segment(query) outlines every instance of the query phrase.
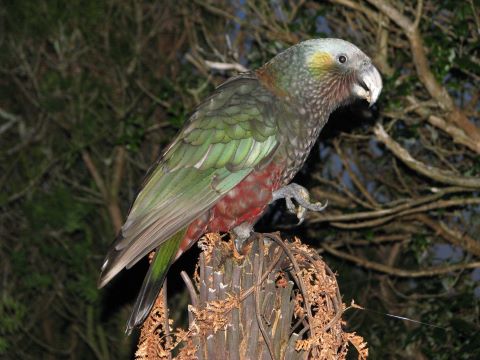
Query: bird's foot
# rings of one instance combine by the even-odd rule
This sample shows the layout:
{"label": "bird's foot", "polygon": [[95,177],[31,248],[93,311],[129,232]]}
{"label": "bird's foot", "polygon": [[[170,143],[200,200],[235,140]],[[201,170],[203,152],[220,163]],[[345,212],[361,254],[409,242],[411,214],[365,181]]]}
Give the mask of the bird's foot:
{"label": "bird's foot", "polygon": [[[272,202],[280,199],[284,198],[286,202],[287,208],[289,212],[297,216],[299,223],[296,225],[299,225],[304,222],[306,210],[309,210],[318,212],[323,210],[327,207],[328,203],[327,201],[323,204],[319,202],[314,203],[310,202],[310,195],[307,189],[295,183],[291,183],[273,192],[272,197]],[[297,202],[299,206],[297,207],[293,204],[292,198]]]}
{"label": "bird's foot", "polygon": [[232,229],[232,233],[234,238],[234,243],[236,250],[239,254],[243,254],[245,248],[253,239],[252,235],[253,233],[253,225],[249,223],[245,222]]}

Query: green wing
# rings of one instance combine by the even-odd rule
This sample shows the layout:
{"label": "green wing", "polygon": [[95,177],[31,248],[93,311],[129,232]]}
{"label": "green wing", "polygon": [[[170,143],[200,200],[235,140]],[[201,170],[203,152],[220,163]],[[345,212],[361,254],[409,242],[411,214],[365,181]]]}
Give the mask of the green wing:
{"label": "green wing", "polygon": [[256,167],[270,159],[278,144],[278,131],[275,119],[275,97],[259,84],[258,80],[251,75],[242,75],[220,86],[216,91],[197,108],[177,137],[166,150],[153,171],[146,180],[142,189],[135,201],[120,236],[111,249],[103,266],[99,285],[103,286],[122,269],[131,267],[144,256],[160,245],[211,207],[226,193],[235,186]]}

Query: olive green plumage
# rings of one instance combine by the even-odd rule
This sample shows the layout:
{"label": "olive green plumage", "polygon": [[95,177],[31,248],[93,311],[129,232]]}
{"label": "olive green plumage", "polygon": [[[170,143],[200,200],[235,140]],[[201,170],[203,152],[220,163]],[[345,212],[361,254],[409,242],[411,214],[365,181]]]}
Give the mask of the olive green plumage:
{"label": "olive green plumage", "polygon": [[[214,95],[200,105],[176,138],[163,154],[160,161],[145,182],[143,187],[132,207],[128,218],[122,229],[122,238],[118,240],[107,259],[107,267],[103,269],[101,286],[124,267],[130,267],[156,247],[209,208],[223,195],[235,186],[263,160],[267,159],[278,144],[278,134],[277,125],[270,109],[273,103],[271,94],[259,84],[258,80],[244,75],[218,88]],[[234,124],[231,119],[237,120]]]}
{"label": "olive green plumage", "polygon": [[212,208],[248,176],[272,163],[281,171],[276,183],[286,185],[303,164],[321,129],[334,109],[358,96],[374,103],[381,89],[381,78],[368,57],[350,43],[337,39],[324,39],[303,42],[278,55],[256,72],[242,74],[225,82],[198,106],[177,136],[164,152],[146,180],[132,207],[121,233],[107,255],[98,286],[103,286],[125,267],[129,268],[148,253],[156,249],[157,253],[145,280],[128,325],[128,330],[143,322],[152,305],[189,225]]}

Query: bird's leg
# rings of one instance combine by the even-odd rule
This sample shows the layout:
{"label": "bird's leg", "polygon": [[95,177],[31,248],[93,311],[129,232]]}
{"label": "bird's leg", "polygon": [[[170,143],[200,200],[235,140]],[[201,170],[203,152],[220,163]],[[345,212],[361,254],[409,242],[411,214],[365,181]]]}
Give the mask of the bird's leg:
{"label": "bird's leg", "polygon": [[[328,204],[328,201],[323,204],[319,202],[313,203],[310,202],[310,197],[309,193],[307,189],[295,183],[291,183],[273,192],[272,197],[272,202],[282,198],[284,198],[286,202],[287,208],[291,213],[296,215],[299,220],[298,226],[304,221],[305,217],[306,210],[310,210],[318,212],[324,210]],[[300,205],[296,208],[295,206],[292,200],[293,199]]]}
{"label": "bird's leg", "polygon": [[248,240],[253,240],[253,237],[251,236],[253,232],[253,225],[247,222],[245,222],[241,224],[232,229],[231,233],[232,232],[234,237],[234,241],[235,247],[238,253],[242,255],[244,247],[251,241]]}

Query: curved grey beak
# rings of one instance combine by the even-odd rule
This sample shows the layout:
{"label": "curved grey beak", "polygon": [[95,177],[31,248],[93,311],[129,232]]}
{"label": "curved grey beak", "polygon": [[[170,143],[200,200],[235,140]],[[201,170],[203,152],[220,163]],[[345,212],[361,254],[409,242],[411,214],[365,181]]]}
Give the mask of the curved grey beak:
{"label": "curved grey beak", "polygon": [[381,76],[378,70],[372,64],[368,64],[366,68],[359,73],[358,82],[354,84],[353,89],[353,93],[360,98],[362,98],[368,101],[371,107],[377,100],[381,92],[383,85]]}

